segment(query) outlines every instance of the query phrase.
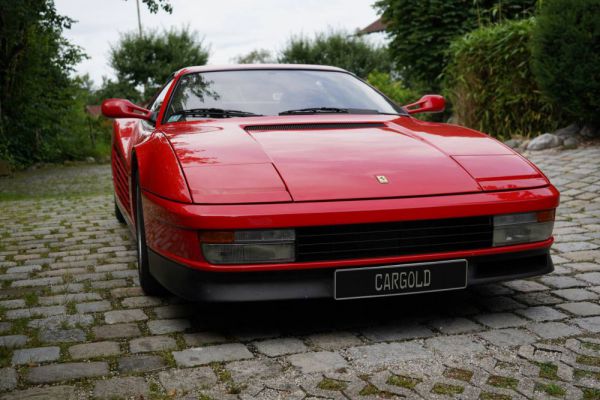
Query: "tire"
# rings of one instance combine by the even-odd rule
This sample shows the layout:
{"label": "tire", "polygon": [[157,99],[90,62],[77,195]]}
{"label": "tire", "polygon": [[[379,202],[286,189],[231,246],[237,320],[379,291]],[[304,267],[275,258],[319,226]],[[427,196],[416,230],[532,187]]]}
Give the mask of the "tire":
{"label": "tire", "polygon": [[119,223],[124,224],[126,223],[125,219],[118,206],[115,198],[114,203],[114,210],[115,216],[117,220]]}
{"label": "tire", "polygon": [[144,224],[143,221],[143,211],[141,197],[141,192],[137,173],[136,172],[135,187],[135,214],[136,236],[136,242],[138,265],[138,270],[140,285],[146,295],[157,296],[164,296],[169,292],[152,276],[150,272],[148,254],[148,249],[146,244]]}

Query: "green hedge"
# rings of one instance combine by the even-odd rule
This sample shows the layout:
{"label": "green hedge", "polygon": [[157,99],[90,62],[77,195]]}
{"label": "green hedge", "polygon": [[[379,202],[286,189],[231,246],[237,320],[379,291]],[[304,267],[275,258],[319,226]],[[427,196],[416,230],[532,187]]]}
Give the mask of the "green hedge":
{"label": "green hedge", "polygon": [[532,65],[538,83],[544,95],[570,118],[585,123],[594,123],[600,125],[600,0],[545,0],[537,17],[532,39]]}
{"label": "green hedge", "polygon": [[404,86],[402,81],[392,79],[389,73],[375,71],[370,73],[367,79],[368,83],[376,88],[387,96],[397,104],[402,106],[416,101],[420,97],[419,93]]}
{"label": "green hedge", "polygon": [[561,121],[555,108],[543,98],[534,78],[530,65],[531,56],[530,45],[531,34],[535,23],[533,19],[517,20],[480,28],[465,35],[452,42],[450,49],[450,62],[445,71],[445,93],[451,101],[457,122],[501,138],[507,138],[514,135],[529,136],[556,129]]}

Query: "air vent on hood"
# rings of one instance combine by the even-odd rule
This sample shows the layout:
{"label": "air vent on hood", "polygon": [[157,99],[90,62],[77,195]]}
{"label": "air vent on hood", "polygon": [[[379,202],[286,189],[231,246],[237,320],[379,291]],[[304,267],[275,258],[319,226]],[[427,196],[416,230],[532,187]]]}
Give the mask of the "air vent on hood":
{"label": "air vent on hood", "polygon": [[254,125],[246,126],[244,130],[251,131],[265,131],[288,130],[305,130],[328,129],[346,129],[369,128],[378,128],[385,127],[385,124],[381,123],[312,123],[310,124],[285,124],[263,125]]}

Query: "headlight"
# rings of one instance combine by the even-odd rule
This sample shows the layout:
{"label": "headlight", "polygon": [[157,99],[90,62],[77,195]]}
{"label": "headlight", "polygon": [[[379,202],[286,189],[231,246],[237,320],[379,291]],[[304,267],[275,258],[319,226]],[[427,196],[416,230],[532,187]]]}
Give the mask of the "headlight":
{"label": "headlight", "polygon": [[501,246],[524,243],[543,241],[551,237],[552,233],[555,215],[555,210],[546,210],[537,212],[501,215],[494,216],[493,223],[494,227],[493,234],[493,246]]}
{"label": "headlight", "polygon": [[268,263],[291,262],[295,261],[295,231],[291,229],[276,229],[272,230],[215,231],[205,231],[200,233],[200,240],[204,256],[211,264],[234,264],[257,263]]}

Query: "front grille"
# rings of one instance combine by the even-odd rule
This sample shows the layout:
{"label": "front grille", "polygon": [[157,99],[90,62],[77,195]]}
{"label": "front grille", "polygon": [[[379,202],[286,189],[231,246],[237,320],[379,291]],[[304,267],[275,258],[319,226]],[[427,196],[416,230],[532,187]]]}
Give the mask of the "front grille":
{"label": "front grille", "polygon": [[438,220],[428,220],[362,224],[328,226],[306,227],[296,229],[296,261],[301,262],[369,258],[419,254],[448,251],[455,251],[491,247],[493,231],[492,218],[488,216],[480,217],[457,218]]}
{"label": "front grille", "polygon": [[378,128],[385,127],[385,124],[381,123],[312,123],[308,124],[285,124],[263,125],[250,125],[243,128],[247,131],[269,131],[292,130],[312,130],[335,129],[348,129],[371,128]]}

